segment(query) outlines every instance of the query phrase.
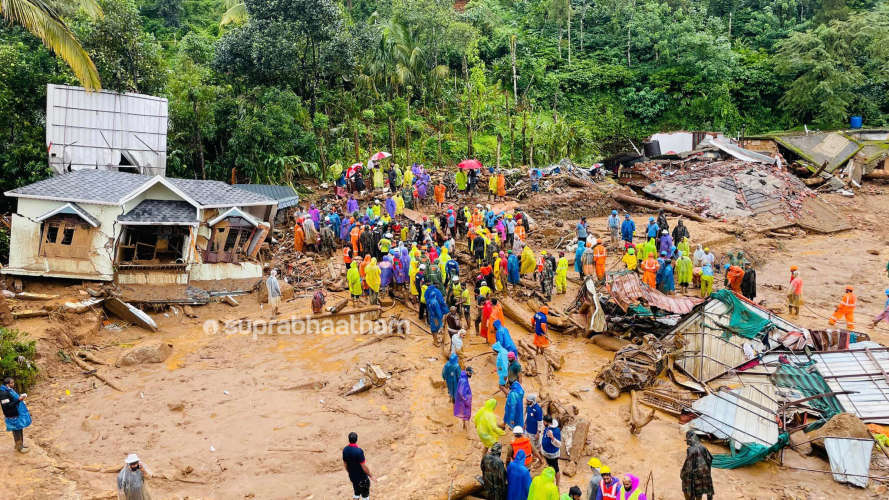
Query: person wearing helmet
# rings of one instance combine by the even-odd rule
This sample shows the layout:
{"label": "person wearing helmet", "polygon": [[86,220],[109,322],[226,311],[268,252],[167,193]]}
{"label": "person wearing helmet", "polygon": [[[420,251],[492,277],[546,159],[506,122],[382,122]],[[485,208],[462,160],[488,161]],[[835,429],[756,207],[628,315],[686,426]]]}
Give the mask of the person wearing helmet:
{"label": "person wearing helmet", "polygon": [[874,318],[872,326],[876,327],[879,322],[884,320],[889,321],[889,289],[886,289],[885,292],[886,297],[886,301],[884,304],[884,310]]}
{"label": "person wearing helmet", "polygon": [[117,479],[118,497],[130,500],[139,500],[151,498],[145,480],[150,474],[141,463],[139,457],[135,454],[130,454],[126,457],[124,467],[119,471]]}
{"label": "person wearing helmet", "polygon": [[620,228],[621,222],[618,216],[617,210],[612,210],[607,222],[608,227],[610,236],[610,242],[612,247],[615,248],[617,247],[620,237]]}
{"label": "person wearing helmet", "polygon": [[587,500],[596,500],[599,490],[599,484],[602,479],[600,471],[602,464],[599,458],[593,457],[588,461],[588,465],[590,468],[592,473],[588,485],[588,493]]}
{"label": "person wearing helmet", "polygon": [[857,300],[852,286],[848,284],[845,288],[845,293],[842,298],[840,303],[837,307],[829,320],[829,325],[832,326],[836,325],[837,321],[841,319],[845,319],[847,330],[854,330],[854,310],[857,304]]}
{"label": "person wearing helmet", "polygon": [[599,482],[598,491],[595,500],[622,500],[622,482],[612,475],[609,466],[602,466],[600,469],[601,479]]}
{"label": "person wearing helmet", "polygon": [[634,235],[636,228],[635,222],[631,218],[629,213],[625,213],[624,220],[621,225],[621,238],[624,242],[628,243],[632,243]]}
{"label": "person wearing helmet", "polygon": [[650,239],[653,238],[657,239],[659,232],[660,234],[660,229],[654,217],[649,217],[648,225],[646,229],[646,238]]}

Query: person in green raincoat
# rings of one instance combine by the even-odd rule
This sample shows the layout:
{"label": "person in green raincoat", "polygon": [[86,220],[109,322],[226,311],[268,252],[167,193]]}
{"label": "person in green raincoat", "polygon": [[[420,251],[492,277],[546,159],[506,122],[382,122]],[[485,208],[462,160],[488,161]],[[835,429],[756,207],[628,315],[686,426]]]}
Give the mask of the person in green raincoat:
{"label": "person in green raincoat", "polygon": [[392,186],[393,192],[398,187],[402,186],[403,180],[403,174],[401,168],[397,164],[393,164],[391,168],[393,168],[395,176],[395,186]]}
{"label": "person in green raincoat", "polygon": [[559,490],[555,483],[555,470],[551,467],[546,467],[540,474],[533,479],[529,491],[528,500],[559,500]]}
{"label": "person in green raincoat", "polygon": [[657,256],[657,245],[654,238],[650,238],[642,245],[642,249],[641,260],[643,261],[647,259],[648,255],[655,254],[653,255]]}
{"label": "person in green raincoat", "polygon": [[683,252],[680,252],[681,256],[677,259],[676,264],[677,279],[678,281],[681,293],[685,294],[692,280],[693,264],[687,253]]}
{"label": "person in green raincoat", "polygon": [[353,301],[353,305],[357,304],[363,293],[361,278],[356,262],[353,261],[350,266],[349,270],[347,272],[347,280],[352,301]]}
{"label": "person in green raincoat", "polygon": [[468,181],[468,177],[465,170],[459,167],[455,175],[455,182],[457,186],[458,191],[464,192],[466,189]]}
{"label": "person in green raincoat", "polygon": [[682,252],[684,256],[685,255],[691,257],[690,244],[687,237],[683,237],[683,239],[676,243],[677,250]]}
{"label": "person in green raincoat", "polygon": [[475,424],[477,433],[481,441],[486,448],[490,448],[495,443],[499,442],[499,438],[506,432],[498,423],[498,417],[493,413],[497,403],[496,399],[491,398],[487,400],[482,408],[472,416],[472,422]]}

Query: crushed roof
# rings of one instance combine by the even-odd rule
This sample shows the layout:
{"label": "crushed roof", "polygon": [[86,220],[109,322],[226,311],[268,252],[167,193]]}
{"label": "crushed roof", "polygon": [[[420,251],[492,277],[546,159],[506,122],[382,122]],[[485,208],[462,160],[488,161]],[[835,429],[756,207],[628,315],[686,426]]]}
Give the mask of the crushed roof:
{"label": "crushed roof", "polygon": [[278,201],[278,208],[283,209],[298,204],[300,199],[298,194],[293,188],[289,186],[262,184],[235,184],[234,186],[240,189],[263,195],[271,199]]}
{"label": "crushed roof", "polygon": [[[6,196],[57,200],[112,205],[121,203],[129,196],[143,188],[156,177],[106,170],[80,170],[52,177],[5,192]],[[201,206],[228,206],[274,204],[274,199],[268,196],[239,188],[219,181],[166,178],[161,178],[183,192]]]}
{"label": "crushed roof", "polygon": [[144,200],[135,207],[125,214],[118,216],[117,220],[122,223],[170,223],[197,224],[196,209],[189,203],[185,201],[165,200]]}

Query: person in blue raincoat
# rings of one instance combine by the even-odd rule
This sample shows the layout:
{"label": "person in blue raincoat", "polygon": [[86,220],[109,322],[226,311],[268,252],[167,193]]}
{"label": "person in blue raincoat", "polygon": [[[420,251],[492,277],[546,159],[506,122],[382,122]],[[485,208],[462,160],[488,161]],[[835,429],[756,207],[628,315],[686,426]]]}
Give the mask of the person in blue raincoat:
{"label": "person in blue raincoat", "polygon": [[514,381],[511,386],[506,401],[504,415],[504,421],[508,429],[518,426],[524,427],[523,409],[524,411],[524,389],[518,381]]}
{"label": "person in blue raincoat", "polygon": [[394,200],[391,195],[386,197],[384,206],[387,214],[390,218],[394,218],[396,215],[396,204]]}
{"label": "person in blue raincoat", "polygon": [[510,333],[506,327],[502,325],[501,320],[496,320],[492,323],[495,330],[496,341],[507,350],[507,353],[512,353],[518,358],[518,353],[517,348],[512,339]]}
{"label": "person in blue raincoat", "polygon": [[673,265],[673,261],[666,257],[663,264],[658,271],[656,276],[657,282],[657,288],[662,292],[666,294],[672,294],[675,289],[675,283]]}
{"label": "person in blue raincoat", "polygon": [[507,394],[507,388],[506,388],[508,372],[508,352],[499,342],[495,342],[492,346],[492,349],[497,353],[496,366],[498,377],[498,384],[503,392]]}
{"label": "person in blue raincoat", "polygon": [[510,462],[507,468],[507,482],[508,486],[507,493],[507,500],[527,500],[532,479],[529,471],[525,464],[526,455],[524,450],[519,450],[516,454],[515,458]]}
{"label": "person in blue raincoat", "polygon": [[425,295],[426,306],[428,317],[427,319],[430,327],[431,332],[436,340],[436,346],[440,330],[442,326],[442,318],[449,311],[441,292],[435,285],[429,285],[426,290]]}
{"label": "person in blue raincoat", "polygon": [[455,394],[459,380],[461,370],[459,364],[457,354],[451,354],[449,360],[444,366],[442,372],[442,377],[446,384],[450,400],[453,404]]}
{"label": "person in blue raincoat", "polygon": [[518,257],[514,254],[510,254],[507,261],[508,281],[510,284],[517,285],[520,281],[520,266]]}
{"label": "person in blue raincoat", "polygon": [[649,217],[649,221],[646,230],[646,238],[653,238],[657,239],[660,232],[660,228],[654,218],[655,217]]}
{"label": "person in blue raincoat", "polygon": [[622,241],[632,243],[634,234],[636,227],[635,222],[631,218],[629,213],[625,213],[625,218],[621,226],[621,237]]}
{"label": "person in blue raincoat", "polygon": [[31,425],[31,416],[24,401],[27,397],[27,394],[18,394],[14,389],[14,380],[8,377],[3,380],[3,385],[0,389],[0,402],[3,402],[3,413],[5,418],[6,430],[13,433],[15,445],[15,449],[21,453],[27,453],[30,449],[24,445],[23,429]]}
{"label": "person in blue raincoat", "polygon": [[584,276],[582,264],[582,257],[585,251],[585,246],[582,242],[578,242],[577,248],[575,253],[574,268],[581,278]]}

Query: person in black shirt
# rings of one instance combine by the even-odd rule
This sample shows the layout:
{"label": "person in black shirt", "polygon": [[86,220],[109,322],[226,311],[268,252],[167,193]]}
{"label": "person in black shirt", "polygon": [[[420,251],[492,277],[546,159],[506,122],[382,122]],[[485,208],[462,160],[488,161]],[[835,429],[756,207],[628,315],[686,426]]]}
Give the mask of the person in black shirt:
{"label": "person in black shirt", "polygon": [[353,486],[353,499],[367,500],[369,497],[370,481],[373,477],[366,464],[363,450],[357,446],[358,434],[352,431],[348,436],[349,443],[343,450],[343,460],[345,469]]}

